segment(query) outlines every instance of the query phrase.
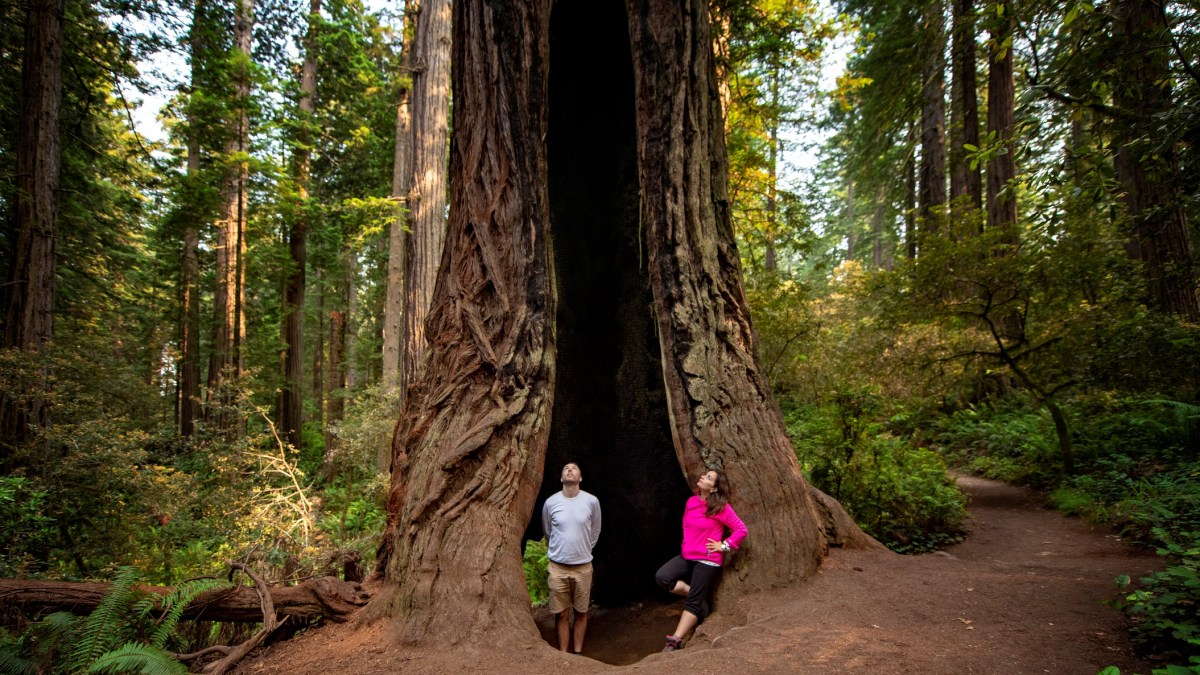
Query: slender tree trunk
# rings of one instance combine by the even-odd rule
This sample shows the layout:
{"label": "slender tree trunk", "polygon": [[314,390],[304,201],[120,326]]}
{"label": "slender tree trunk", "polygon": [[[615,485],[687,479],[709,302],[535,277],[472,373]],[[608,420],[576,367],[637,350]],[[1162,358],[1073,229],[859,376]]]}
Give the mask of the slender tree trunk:
{"label": "slender tree trunk", "polygon": [[974,0],[954,0],[954,9],[952,43],[952,86],[950,140],[950,198],[952,202],[964,196],[973,209],[982,209],[982,185],[979,168],[972,169],[964,145],[980,146],[977,90]]}
{"label": "slender tree trunk", "polygon": [[1014,94],[1012,37],[1016,21],[1012,13],[1012,3],[1008,0],[1001,0],[996,9],[1001,15],[991,17],[991,49],[989,54],[988,109],[987,121],[989,134],[994,133],[1003,145],[1005,152],[997,153],[989,160],[987,168],[987,228],[1000,228],[1006,233],[1004,239],[1007,244],[1016,244],[1017,201],[1010,184],[1016,177],[1015,150],[1013,143],[1014,119]]}
{"label": "slender tree trunk", "polygon": [[1158,117],[1171,109],[1169,58],[1165,41],[1160,0],[1122,0],[1115,3],[1117,50],[1124,75],[1114,92],[1114,100],[1124,114],[1117,124],[1115,170],[1124,192],[1124,202],[1131,221],[1127,249],[1132,257],[1145,265],[1151,301],[1160,309],[1193,321],[1200,321],[1191,237],[1187,214],[1177,184],[1178,163],[1175,147],[1159,147]]}
{"label": "slender tree trunk", "polygon": [[[240,378],[242,366],[241,350],[244,327],[244,296],[245,202],[249,167],[243,156],[248,148],[248,111],[250,80],[248,67],[253,26],[253,0],[239,0],[234,21],[234,48],[241,60],[240,71],[234,75],[236,101],[232,135],[225,149],[226,172],[221,191],[221,204],[217,222],[216,267],[216,285],[214,293],[214,326],[208,379],[209,399],[222,408],[230,404],[227,378]],[[217,426],[227,432],[234,432],[231,420],[223,409],[214,420]]]}
{"label": "slender tree trunk", "polygon": [[[779,143],[779,119],[777,114],[773,114],[769,120],[768,178],[766,207],[767,225],[765,235],[766,248],[764,268],[769,272],[775,272],[777,268],[775,239],[778,231],[777,178],[777,170]],[[779,74],[777,66],[772,65],[770,75],[771,108],[775,111],[779,110]]]}
{"label": "slender tree trunk", "polygon": [[[180,432],[184,437],[193,435],[200,393],[199,334],[200,308],[199,287],[198,232],[194,224],[185,225],[183,244],[183,292],[182,303],[181,342],[182,350],[180,366],[179,423]],[[198,153],[198,144],[194,147],[189,141],[189,154],[194,150]],[[192,160],[189,155],[189,172],[192,171]]]}
{"label": "slender tree trunk", "polygon": [[[65,4],[60,0],[31,0],[26,16],[22,86],[13,197],[13,212],[16,237],[8,286],[3,347],[34,355],[48,348],[53,338],[56,287],[57,195],[61,169],[60,114]],[[37,427],[46,427],[50,421],[49,395],[51,378],[49,368],[43,367],[39,372],[38,382],[14,397],[13,391],[0,398],[0,466],[7,465],[11,447],[26,441]]]}
{"label": "slender tree trunk", "polygon": [[[179,430],[184,437],[193,435],[200,394],[200,316],[199,261],[198,257],[200,214],[194,211],[185,215],[182,257],[182,316],[180,336],[181,349],[179,407]],[[205,36],[206,8],[205,0],[195,0],[190,39],[191,63],[191,95],[196,96],[202,86],[202,62],[207,57]],[[190,103],[187,115],[188,140],[187,181],[192,188],[191,193],[196,194],[201,177],[201,164],[200,121]]]}
{"label": "slender tree trunk", "polygon": [[[389,239],[387,284],[383,330],[382,369],[382,385],[386,391],[396,390],[400,384],[400,371],[403,359],[403,330],[406,230],[410,227],[408,198],[411,190],[413,172],[410,97],[412,80],[406,79],[400,89],[398,98],[393,171],[392,197],[397,203],[395,216],[390,226]],[[403,69],[408,79],[413,67],[413,23],[419,10],[418,0],[406,0],[404,12],[404,35],[401,48]]]}
{"label": "slender tree trunk", "polygon": [[923,72],[921,127],[921,157],[919,191],[919,213],[928,234],[937,235],[938,224],[934,209],[946,204],[945,97],[945,60],[943,50],[945,35],[942,0],[930,0],[924,7],[922,33],[927,51]]}
{"label": "slender tree trunk", "polygon": [[413,177],[409,199],[412,235],[407,240],[404,322],[404,364],[400,373],[402,396],[406,396],[429,346],[425,326],[446,236],[447,151],[450,103],[452,0],[423,0],[419,13],[414,42],[414,54],[418,64],[413,81],[413,108],[412,125]]}
{"label": "slender tree trunk", "polygon": [[358,255],[356,251],[350,250],[345,253],[346,263],[345,267],[346,279],[343,295],[345,311],[343,356],[342,365],[345,393],[344,399],[348,403],[352,392],[359,386],[359,374],[357,354],[358,344],[358,332],[355,324],[360,324],[358,297]]}
{"label": "slender tree trunk", "polygon": [[309,229],[309,191],[311,156],[310,146],[311,138],[310,126],[313,122],[317,76],[317,61],[315,32],[321,9],[321,0],[310,0],[308,32],[305,42],[305,56],[302,64],[299,106],[300,117],[294,161],[294,172],[297,200],[289,234],[290,267],[284,291],[282,340],[285,346],[283,362],[284,378],[279,415],[279,430],[293,447],[299,448],[301,443],[304,363],[304,313],[306,286],[307,240]]}
{"label": "slender tree trunk", "polygon": [[315,401],[318,428],[323,430],[326,425],[325,366],[325,343],[326,321],[325,301],[326,289],[323,280],[323,271],[319,267],[315,271],[315,287],[317,291],[317,303],[316,312],[318,324],[315,331],[315,343],[313,351],[313,379],[312,390]]}
{"label": "slender tree trunk", "polygon": [[846,188],[845,201],[843,215],[843,220],[846,230],[846,249],[845,260],[849,261],[854,259],[854,254],[857,244],[856,238],[855,207],[855,185],[852,178],[847,174],[845,184]]}
{"label": "slender tree trunk", "polygon": [[[905,245],[906,257],[910,260],[916,260],[918,255],[918,241],[917,212],[918,207],[917,172],[916,162],[911,152],[904,165],[905,181],[904,217],[905,225]],[[910,139],[915,135],[915,130],[910,129]]]}
{"label": "slender tree trunk", "polygon": [[888,236],[886,225],[886,217],[888,210],[887,193],[886,188],[881,187],[877,198],[872,216],[872,265],[874,269],[892,269],[892,259],[890,248],[885,240]]}
{"label": "slender tree trunk", "polygon": [[324,435],[325,443],[324,459],[322,472],[327,479],[333,477],[337,470],[337,456],[338,446],[337,437],[333,430],[334,426],[342,420],[345,406],[345,362],[344,355],[346,324],[346,314],[341,311],[331,311],[329,315],[329,353],[326,397],[327,401],[327,411]]}

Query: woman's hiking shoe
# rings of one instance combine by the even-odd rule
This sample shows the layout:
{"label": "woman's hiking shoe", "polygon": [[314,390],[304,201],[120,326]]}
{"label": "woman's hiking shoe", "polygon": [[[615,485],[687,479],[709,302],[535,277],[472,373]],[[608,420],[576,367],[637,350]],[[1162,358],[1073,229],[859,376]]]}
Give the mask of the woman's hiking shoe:
{"label": "woman's hiking shoe", "polygon": [[673,635],[668,635],[666,638],[666,643],[661,652],[672,652],[683,648],[683,640],[680,638]]}

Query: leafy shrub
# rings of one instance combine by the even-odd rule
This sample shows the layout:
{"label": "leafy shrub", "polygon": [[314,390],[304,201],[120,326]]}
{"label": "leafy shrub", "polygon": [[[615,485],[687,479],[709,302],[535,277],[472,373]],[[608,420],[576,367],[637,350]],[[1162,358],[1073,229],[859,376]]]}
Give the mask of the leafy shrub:
{"label": "leafy shrub", "polygon": [[884,431],[881,424],[870,420],[878,415],[879,403],[868,390],[838,395],[830,406],[791,409],[786,416],[799,462],[813,484],[840,501],[863,529],[893,550],[903,553],[926,552],[962,539],[966,498],[948,478],[944,462],[933,452],[917,447]]}
{"label": "leafy shrub", "polygon": [[1059,451],[1053,423],[1042,407],[1033,408],[1028,401],[1019,400],[996,406],[983,405],[960,410],[937,420],[934,442],[939,452],[952,464],[971,474],[1012,483],[1048,487],[1057,480],[1059,473]]}
{"label": "leafy shrub", "polygon": [[38,554],[47,552],[54,539],[54,519],[47,515],[47,491],[36,487],[29,479],[21,476],[0,476],[0,541],[5,542],[5,547],[0,552],[0,577],[18,577],[28,573]]}
{"label": "leafy shrub", "polygon": [[535,605],[543,605],[548,601],[549,595],[547,572],[548,563],[546,538],[538,540],[530,540],[526,542],[522,564],[526,580],[531,603]]}
{"label": "leafy shrub", "polygon": [[[1155,528],[1155,535],[1163,540],[1165,544],[1156,551],[1169,560],[1166,568],[1141,579],[1143,586],[1131,592],[1117,605],[1135,621],[1131,633],[1135,642],[1148,651],[1171,657],[1183,656],[1200,648],[1200,532],[1183,533],[1178,539],[1160,528]],[[1124,575],[1118,578],[1118,584],[1126,587],[1130,579]]]}

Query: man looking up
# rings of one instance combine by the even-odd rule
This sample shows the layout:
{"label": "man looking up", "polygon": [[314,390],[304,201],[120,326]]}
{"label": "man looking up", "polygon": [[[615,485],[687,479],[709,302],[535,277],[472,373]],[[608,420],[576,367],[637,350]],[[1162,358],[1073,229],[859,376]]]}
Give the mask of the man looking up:
{"label": "man looking up", "polygon": [[579,488],[582,478],[580,469],[576,463],[568,463],[563,467],[561,477],[563,489],[546,500],[542,512],[543,529],[548,538],[548,566],[549,608],[556,616],[556,625],[560,651],[569,651],[571,639],[570,614],[574,608],[574,653],[581,654],[586,630],[592,580],[592,552],[601,531],[601,510],[597,498]]}

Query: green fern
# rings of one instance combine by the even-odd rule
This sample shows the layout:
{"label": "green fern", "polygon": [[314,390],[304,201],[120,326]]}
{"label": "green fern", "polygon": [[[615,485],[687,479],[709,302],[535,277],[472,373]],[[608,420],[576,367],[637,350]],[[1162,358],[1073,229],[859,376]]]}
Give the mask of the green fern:
{"label": "green fern", "polygon": [[5,675],[34,675],[37,671],[35,664],[31,661],[22,657],[19,652],[15,650],[13,645],[6,645],[0,648],[0,674]]}
{"label": "green fern", "polygon": [[159,647],[134,642],[130,642],[99,657],[86,671],[90,673],[138,673],[144,675],[185,675],[189,672],[173,655]]}
{"label": "green fern", "polygon": [[[56,654],[70,655],[74,643],[78,638],[81,626],[86,619],[64,611],[49,614],[31,626],[24,653],[38,664],[54,663]],[[62,661],[69,661],[65,656]]]}
{"label": "green fern", "polygon": [[122,642],[123,630],[129,623],[129,611],[135,599],[135,592],[133,585],[138,578],[138,572],[132,567],[121,567],[111,586],[108,594],[87,618],[86,625],[72,653],[70,672],[80,672],[94,662],[103,654]]}
{"label": "green fern", "polygon": [[1194,436],[1200,423],[1200,405],[1164,399],[1153,399],[1144,402],[1151,405],[1162,405],[1171,411],[1175,427],[1186,436]]}
{"label": "green fern", "polygon": [[45,616],[35,626],[38,641],[44,644],[54,646],[60,646],[71,643],[78,636],[80,624],[86,619],[65,611],[58,611]]}
{"label": "green fern", "polygon": [[161,608],[165,611],[150,637],[150,644],[159,648],[165,648],[168,639],[173,635],[177,624],[187,606],[198,596],[210,590],[231,587],[232,583],[221,579],[196,579],[179,585],[169,594],[162,599]]}

